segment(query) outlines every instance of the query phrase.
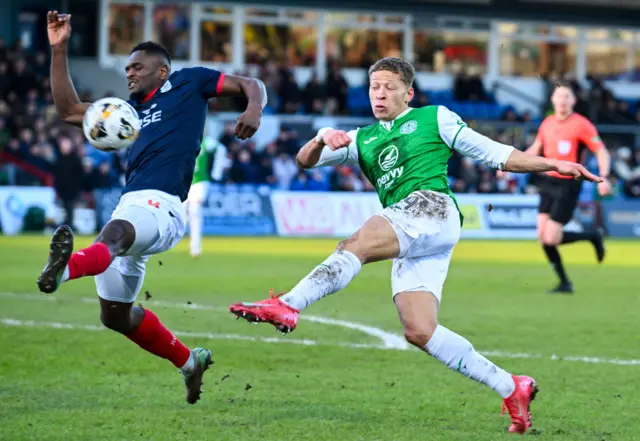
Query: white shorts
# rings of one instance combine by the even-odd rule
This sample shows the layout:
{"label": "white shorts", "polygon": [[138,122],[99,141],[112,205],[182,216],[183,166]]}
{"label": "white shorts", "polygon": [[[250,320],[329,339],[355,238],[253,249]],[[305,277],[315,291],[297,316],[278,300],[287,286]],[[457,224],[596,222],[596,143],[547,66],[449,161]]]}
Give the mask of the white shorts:
{"label": "white shorts", "polygon": [[124,194],[121,198],[118,205],[112,214],[111,219],[123,219],[132,223],[136,231],[136,240],[129,250],[122,255],[115,258],[108,270],[95,278],[98,295],[106,300],[130,303],[134,301],[141,288],[145,272],[145,265],[150,255],[164,252],[176,246],[184,236],[186,227],[184,207],[179,197],[155,190],[143,190]]}
{"label": "white shorts", "polygon": [[378,214],[389,221],[396,233],[400,244],[400,255],[393,261],[392,274],[392,290],[393,296],[401,292],[412,291],[423,291],[432,292],[440,303],[443,287],[454,248],[460,237],[461,227],[459,213],[452,198],[445,194],[429,191],[417,191],[398,203],[384,209]]}
{"label": "white shorts", "polygon": [[187,199],[184,203],[193,203],[202,204],[206,198],[208,193],[209,185],[209,181],[203,181],[192,184],[189,191]]}

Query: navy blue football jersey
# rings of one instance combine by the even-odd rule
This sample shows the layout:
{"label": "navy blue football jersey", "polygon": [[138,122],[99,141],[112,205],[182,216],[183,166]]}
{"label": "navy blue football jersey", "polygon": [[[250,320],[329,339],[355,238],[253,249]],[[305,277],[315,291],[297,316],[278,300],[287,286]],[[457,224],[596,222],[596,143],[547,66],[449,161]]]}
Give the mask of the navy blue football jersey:
{"label": "navy blue football jersey", "polygon": [[123,193],[142,190],[158,190],[180,197],[182,201],[186,200],[192,180],[196,158],[199,153],[204,130],[207,112],[207,99],[217,96],[222,86],[224,75],[218,71],[201,67],[182,69],[173,73],[163,85],[142,102],[132,100],[128,101],[137,111],[141,121],[141,130],[138,138],[128,151],[127,162],[126,184]]}

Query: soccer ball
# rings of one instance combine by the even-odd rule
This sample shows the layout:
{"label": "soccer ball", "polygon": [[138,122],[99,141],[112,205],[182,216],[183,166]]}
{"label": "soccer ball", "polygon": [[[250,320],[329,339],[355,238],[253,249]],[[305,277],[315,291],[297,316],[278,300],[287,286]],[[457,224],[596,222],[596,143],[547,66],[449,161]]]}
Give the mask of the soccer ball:
{"label": "soccer ball", "polygon": [[141,122],[135,109],[125,101],[121,99],[113,97],[108,97],[95,101],[87,110],[83,119],[83,132],[89,143],[95,147],[103,151],[113,151],[130,147],[138,137],[141,126]]}

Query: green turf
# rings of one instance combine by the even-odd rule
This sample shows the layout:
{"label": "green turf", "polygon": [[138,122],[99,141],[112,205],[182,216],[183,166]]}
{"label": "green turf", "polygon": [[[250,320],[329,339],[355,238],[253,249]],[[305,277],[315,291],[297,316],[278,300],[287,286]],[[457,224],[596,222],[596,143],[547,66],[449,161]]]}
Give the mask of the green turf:
{"label": "green turf", "polygon": [[[0,325],[0,440],[248,440],[447,440],[496,440],[513,438],[504,432],[508,418],[499,416],[501,399],[493,392],[458,375],[416,350],[351,349],[344,344],[380,344],[380,340],[355,330],[301,320],[298,330],[285,338],[267,325],[251,326],[235,320],[224,310],[231,301],[264,299],[270,287],[285,291],[332,250],[335,240],[218,239],[205,242],[206,253],[198,260],[190,259],[184,242],[174,251],[151,259],[140,302],[156,312],[172,330],[216,336],[183,338],[188,345],[211,347],[216,363],[205,379],[205,394],[197,406],[186,405],[180,376],[168,362],[154,358],[116,333],[38,326],[49,322],[99,326],[97,304],[88,299],[96,292],[92,279],[70,282],[48,300],[36,293],[35,280],[46,259],[47,236],[0,238],[0,318],[34,322],[32,327]],[[553,355],[629,359],[640,359],[637,336],[639,243],[611,241],[606,264],[596,265],[591,247],[579,243],[561,249],[578,293],[572,297],[553,297],[544,293],[555,281],[536,243],[464,241],[457,247],[443,297],[440,322],[470,339],[480,351],[538,354],[538,359],[491,357],[508,371],[535,376],[542,390],[533,407],[536,440],[631,440],[640,437],[635,410],[640,407],[640,367],[552,360]],[[306,314],[361,323],[401,335],[390,293],[389,263],[367,266],[347,289],[312,306]],[[220,334],[316,341],[315,346],[220,339]],[[209,306],[204,310],[192,309],[188,302]]]}

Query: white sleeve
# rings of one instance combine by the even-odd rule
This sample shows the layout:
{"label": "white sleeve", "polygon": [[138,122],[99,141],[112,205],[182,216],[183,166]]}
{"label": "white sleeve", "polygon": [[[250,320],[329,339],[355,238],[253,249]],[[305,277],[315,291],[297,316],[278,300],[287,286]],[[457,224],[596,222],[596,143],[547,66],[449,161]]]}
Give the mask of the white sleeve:
{"label": "white sleeve", "polygon": [[358,165],[358,151],[356,143],[356,136],[359,129],[352,130],[347,133],[352,141],[348,147],[332,151],[329,147],[325,146],[323,149],[319,160],[314,167],[342,165]]}
{"label": "white sleeve", "polygon": [[482,162],[495,169],[503,170],[505,165],[511,154],[515,150],[514,147],[497,142],[487,137],[476,132],[467,126],[458,115],[443,106],[439,106],[437,115],[439,131],[441,139],[453,150],[457,151],[463,155]]}

